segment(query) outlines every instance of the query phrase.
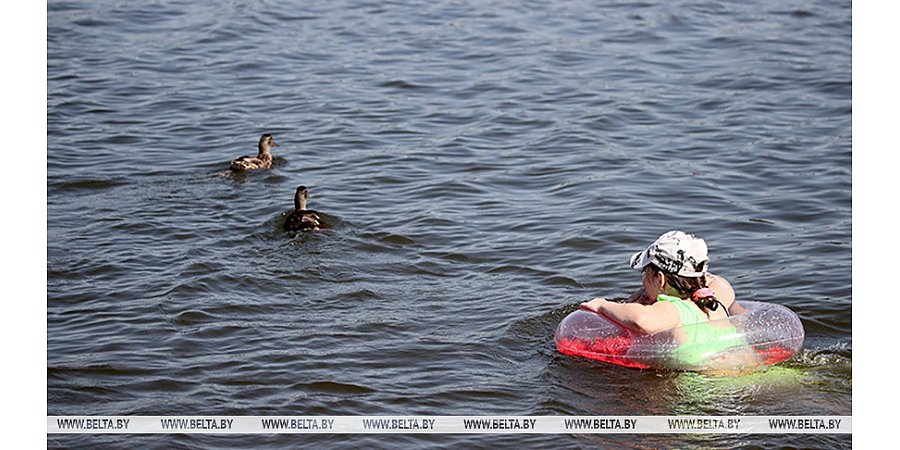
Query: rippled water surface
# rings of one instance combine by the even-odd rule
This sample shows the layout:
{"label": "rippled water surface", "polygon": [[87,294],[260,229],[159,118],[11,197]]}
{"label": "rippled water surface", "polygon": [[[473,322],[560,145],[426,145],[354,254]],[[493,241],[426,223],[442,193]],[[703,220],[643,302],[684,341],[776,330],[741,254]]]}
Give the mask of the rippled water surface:
{"label": "rippled water surface", "polygon": [[[851,415],[851,6],[849,1],[549,1],[333,2],[49,1],[47,10],[48,214],[48,415],[678,415]],[[698,233],[710,243],[713,271],[729,278],[741,299],[783,303],[801,316],[808,337],[800,355],[774,369],[736,379],[626,369],[557,354],[553,330],[574,305],[594,296],[623,297],[639,286],[639,274],[627,267],[627,257],[670,228]],[[384,435],[362,436],[50,436],[49,446],[229,447],[290,446],[312,442],[353,447],[487,446],[578,447],[849,447],[850,436]],[[310,187],[310,207],[324,212],[330,230],[294,235],[279,230],[298,184]],[[255,153],[257,139],[268,131],[279,141],[273,170],[219,177],[233,157]]]}

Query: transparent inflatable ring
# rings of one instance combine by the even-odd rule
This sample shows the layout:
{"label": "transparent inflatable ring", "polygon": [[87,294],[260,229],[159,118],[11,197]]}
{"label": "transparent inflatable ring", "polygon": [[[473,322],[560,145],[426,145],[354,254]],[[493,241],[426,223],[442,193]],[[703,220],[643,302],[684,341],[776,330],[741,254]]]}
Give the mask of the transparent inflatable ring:
{"label": "transparent inflatable ring", "polygon": [[741,301],[747,312],[724,319],[678,327],[648,335],[635,333],[596,313],[584,310],[574,311],[563,319],[556,330],[555,337],[557,348],[563,354],[574,355],[631,368],[696,371],[719,370],[745,370],[781,362],[789,358],[802,348],[805,335],[800,318],[789,309],[781,305],[761,302]]}

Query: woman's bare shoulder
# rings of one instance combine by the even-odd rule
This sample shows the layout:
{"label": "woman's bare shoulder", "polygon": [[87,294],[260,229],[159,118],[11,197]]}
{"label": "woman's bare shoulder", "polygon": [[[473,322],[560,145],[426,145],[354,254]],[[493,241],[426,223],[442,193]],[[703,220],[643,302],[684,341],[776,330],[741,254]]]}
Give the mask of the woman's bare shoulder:
{"label": "woman's bare shoulder", "polygon": [[730,306],[735,298],[735,293],[733,288],[729,282],[724,277],[713,274],[708,274],[709,286],[716,294],[717,298],[726,306]]}
{"label": "woman's bare shoulder", "polygon": [[731,284],[722,276],[711,273],[707,273],[708,280],[710,285],[717,284],[731,288]]}

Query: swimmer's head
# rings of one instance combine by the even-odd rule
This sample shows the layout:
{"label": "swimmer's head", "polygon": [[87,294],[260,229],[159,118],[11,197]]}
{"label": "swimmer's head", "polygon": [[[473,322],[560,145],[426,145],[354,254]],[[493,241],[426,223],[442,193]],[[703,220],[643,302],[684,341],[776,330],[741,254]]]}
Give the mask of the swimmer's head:
{"label": "swimmer's head", "polygon": [[704,240],[681,231],[669,231],[660,236],[657,240],[644,250],[636,253],[631,257],[630,264],[635,269],[642,270],[647,266],[652,264],[664,272],[685,277],[701,277],[705,274],[709,264],[708,249]]}

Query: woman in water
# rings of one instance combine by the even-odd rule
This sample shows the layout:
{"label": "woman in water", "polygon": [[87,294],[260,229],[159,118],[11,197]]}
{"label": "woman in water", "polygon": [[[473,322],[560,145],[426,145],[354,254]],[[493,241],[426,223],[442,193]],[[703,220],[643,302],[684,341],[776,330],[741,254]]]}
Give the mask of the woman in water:
{"label": "woman in water", "polygon": [[[707,273],[709,262],[706,244],[704,240],[680,231],[670,231],[662,235],[646,249],[633,255],[631,259],[631,267],[642,271],[642,287],[624,303],[611,302],[602,298],[597,298],[582,304],[580,308],[600,313],[636,333],[649,334],[678,327],[697,324],[725,318],[746,311],[735,300],[735,293],[726,279]],[[704,335],[690,336],[693,340],[704,340],[717,331],[704,328],[691,327]]]}
{"label": "woman in water", "polygon": [[650,246],[631,257],[631,267],[641,270],[643,288],[630,297],[627,303],[615,303],[599,297],[581,304],[581,308],[601,314],[636,333],[649,334],[670,330],[677,345],[670,354],[680,365],[714,370],[720,367],[755,366],[757,357],[752,351],[744,350],[747,344],[739,331],[728,321],[717,321],[745,311],[734,299],[734,291],[725,279],[708,273],[709,260],[705,240],[679,231],[669,231],[658,238]]}

